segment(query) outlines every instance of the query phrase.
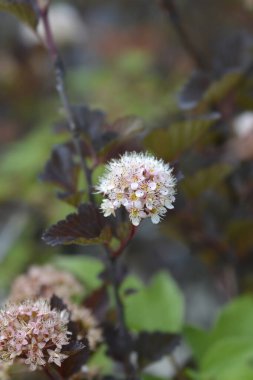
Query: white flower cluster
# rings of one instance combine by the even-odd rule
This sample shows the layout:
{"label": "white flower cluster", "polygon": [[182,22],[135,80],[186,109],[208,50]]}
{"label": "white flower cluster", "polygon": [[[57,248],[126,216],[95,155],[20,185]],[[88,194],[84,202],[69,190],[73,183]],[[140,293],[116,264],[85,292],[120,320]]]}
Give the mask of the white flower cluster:
{"label": "white flower cluster", "polygon": [[168,209],[174,209],[173,203],[175,200],[175,178],[172,174],[172,170],[169,165],[147,153],[128,152],[116,160],[116,159],[109,162],[106,167],[106,172],[100,180],[100,182],[96,189],[106,197],[102,202],[101,206],[104,216],[115,215],[115,210],[123,205],[129,213],[130,219],[133,225],[138,226],[141,220],[150,217],[154,224],[159,223],[161,217],[165,215]]}

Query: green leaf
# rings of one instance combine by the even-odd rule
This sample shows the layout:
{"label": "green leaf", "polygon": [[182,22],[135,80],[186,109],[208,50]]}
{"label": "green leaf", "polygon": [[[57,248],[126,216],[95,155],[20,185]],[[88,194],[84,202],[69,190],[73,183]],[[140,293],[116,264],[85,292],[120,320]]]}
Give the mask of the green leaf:
{"label": "green leaf", "polygon": [[100,374],[106,375],[107,374],[111,374],[113,370],[113,363],[111,358],[108,357],[106,353],[107,349],[105,345],[101,345],[96,351],[89,361],[89,367],[98,369]]}
{"label": "green leaf", "polygon": [[252,363],[253,359],[253,352],[252,337],[230,337],[218,342],[211,347],[203,358],[201,365],[201,379],[224,380],[233,380],[246,379],[241,375],[246,372],[251,374],[251,380],[253,377],[253,367]]}
{"label": "green leaf", "polygon": [[216,187],[230,174],[233,169],[232,165],[224,164],[215,164],[210,167],[200,170],[191,177],[186,177],[180,184],[180,189],[184,192],[186,196],[193,198],[199,197],[199,195],[207,190],[212,189]]}
{"label": "green leaf", "polygon": [[85,256],[79,257],[63,257],[61,256],[56,258],[54,262],[56,266],[62,269],[66,270],[70,272],[86,285],[89,290],[93,290],[98,288],[102,284],[102,280],[99,278],[99,274],[103,271],[104,267],[101,261],[97,259]]}
{"label": "green leaf", "polygon": [[253,356],[253,326],[252,322],[253,318],[253,298],[249,296],[243,296],[228,305],[221,313],[213,329],[209,333],[193,327],[186,327],[185,332],[186,338],[191,347],[200,367],[200,372],[195,379],[208,380],[224,380],[253,379],[253,368],[252,364]]}
{"label": "green leaf", "polygon": [[253,316],[253,298],[250,296],[243,296],[234,301],[227,306],[220,315],[214,328],[212,334],[212,340],[216,341],[224,337],[235,336],[244,336],[253,338],[253,322],[252,324]]}
{"label": "green leaf", "polygon": [[[184,311],[184,304],[182,295],[174,281],[169,275],[168,273],[162,272],[154,276],[152,280],[148,285],[144,285],[140,280],[132,276],[127,278],[124,282],[121,289],[124,303],[127,323],[130,329],[134,331],[142,331],[144,330],[150,332],[158,331],[167,332],[179,332],[182,326]],[[130,295],[126,295],[128,289],[136,291]]]}
{"label": "green leaf", "polygon": [[210,118],[179,122],[171,125],[168,129],[158,128],[153,130],[149,133],[145,139],[145,147],[153,152],[158,156],[161,157],[166,161],[176,160],[182,153],[193,145],[208,129],[212,125],[216,119],[215,117],[208,117]]}
{"label": "green leaf", "polygon": [[253,340],[253,326],[252,322],[253,318],[253,298],[249,296],[243,296],[232,302],[226,306],[219,316],[215,325],[211,331],[207,331],[191,326],[187,326],[184,331],[185,336],[192,348],[198,359],[201,359],[203,355],[210,346],[224,338],[236,336],[251,336]]}
{"label": "green leaf", "polygon": [[[165,378],[164,377],[160,377],[148,374],[144,374],[141,376],[141,380],[165,380]],[[170,380],[167,378],[166,376],[166,380]]]}
{"label": "green leaf", "polygon": [[36,28],[38,21],[38,15],[36,11],[36,5],[34,1],[32,0],[0,0],[0,11],[6,11],[13,14],[19,19],[23,22],[29,25],[31,28],[36,29]]}
{"label": "green leaf", "polygon": [[195,358],[199,360],[202,358],[203,354],[208,346],[210,338],[208,332],[194,326],[186,326],[184,329],[183,334],[186,340],[189,344],[190,345]]}

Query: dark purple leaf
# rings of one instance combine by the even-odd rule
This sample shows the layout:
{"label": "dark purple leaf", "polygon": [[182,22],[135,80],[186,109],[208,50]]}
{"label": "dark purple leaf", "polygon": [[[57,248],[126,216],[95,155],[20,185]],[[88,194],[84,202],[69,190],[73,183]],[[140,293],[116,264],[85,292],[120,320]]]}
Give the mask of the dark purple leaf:
{"label": "dark purple leaf", "polygon": [[186,110],[191,109],[196,107],[199,102],[202,98],[203,95],[208,88],[211,83],[211,77],[209,74],[199,71],[195,72],[194,72],[188,81],[184,86],[179,95],[179,105],[182,109]]}
{"label": "dark purple leaf", "polygon": [[44,234],[42,238],[46,243],[52,246],[67,244],[79,244],[84,245],[99,244],[106,242],[110,239],[110,227],[105,224],[106,219],[102,215],[96,207],[90,204],[84,204],[79,207],[78,212],[68,215],[67,218],[50,227]]}
{"label": "dark purple leaf", "polygon": [[107,143],[102,145],[99,154],[101,159],[105,162],[122,154],[126,151],[141,151],[140,136],[140,132],[143,132],[144,126],[142,119],[132,116],[127,116],[117,120],[111,125],[109,127],[110,131],[116,135]]}
{"label": "dark purple leaf", "polygon": [[162,356],[170,354],[180,342],[180,336],[176,334],[171,334],[158,332],[152,333],[142,332],[135,341],[134,348],[138,355],[138,360],[141,367],[143,367],[148,364],[160,359]]}
{"label": "dark purple leaf", "polygon": [[69,193],[75,193],[77,188],[78,177],[79,169],[79,165],[74,162],[73,153],[73,148],[72,144],[61,144],[63,145],[58,145],[53,149],[50,160],[47,163],[43,172],[40,177],[43,180],[54,184],[58,186]]}
{"label": "dark purple leaf", "polygon": [[80,371],[81,367],[87,362],[89,354],[89,347],[87,339],[84,339],[80,341],[71,341],[68,345],[63,348],[62,352],[67,355],[68,355],[68,358],[62,363],[61,367],[57,368],[58,371],[64,379],[68,379],[74,374]]}
{"label": "dark purple leaf", "polygon": [[132,337],[128,332],[123,330],[120,326],[116,326],[111,324],[105,324],[103,327],[103,335],[105,340],[107,344],[107,354],[111,357],[120,362],[124,362],[125,359],[129,352],[131,352],[133,348],[133,341]]}
{"label": "dark purple leaf", "polygon": [[68,307],[67,306],[62,299],[55,295],[53,295],[50,300],[50,305],[52,309],[55,309],[59,311],[68,310]]}
{"label": "dark purple leaf", "polygon": [[101,287],[97,289],[93,292],[85,299],[84,306],[90,309],[95,317],[96,317],[98,321],[102,321],[104,318],[108,310],[109,303],[109,299],[107,289],[107,285],[102,285]]}
{"label": "dark purple leaf", "polygon": [[[59,311],[67,310],[70,314],[71,317],[71,313],[68,307],[64,302],[62,299],[55,295],[53,295],[50,300],[50,304],[52,309],[55,309]],[[68,331],[72,332],[71,333],[71,342],[77,340],[77,337],[79,332],[78,325],[74,322],[70,320],[68,324]]]}
{"label": "dark purple leaf", "polygon": [[74,105],[76,106],[72,106],[72,110],[76,124],[80,132],[85,134],[87,136],[93,141],[103,134],[101,133],[106,122],[105,119],[105,113],[99,110],[90,110],[87,106],[77,105],[79,106]]}

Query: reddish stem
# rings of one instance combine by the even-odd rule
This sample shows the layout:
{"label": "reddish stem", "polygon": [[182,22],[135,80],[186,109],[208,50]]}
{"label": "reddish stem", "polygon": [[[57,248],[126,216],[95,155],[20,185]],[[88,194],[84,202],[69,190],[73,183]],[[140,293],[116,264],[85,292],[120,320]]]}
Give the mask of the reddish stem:
{"label": "reddish stem", "polygon": [[189,37],[188,33],[185,29],[183,24],[175,2],[174,0],[160,0],[160,4],[165,10],[169,16],[171,23],[173,26],[185,49],[193,59],[198,67],[202,69],[206,69],[206,63],[203,58],[202,54],[198,51],[192,41]]}
{"label": "reddish stem", "polygon": [[118,257],[121,254],[128,244],[132,239],[136,233],[137,229],[137,227],[133,225],[131,225],[131,228],[128,235],[121,243],[119,247],[115,252],[114,250],[111,254],[111,257],[114,259]]}
{"label": "reddish stem", "polygon": [[45,367],[43,368],[45,373],[50,380],[56,380],[54,378],[47,367]]}
{"label": "reddish stem", "polygon": [[43,367],[45,373],[50,380],[63,380],[63,378],[60,374],[60,373],[55,371],[48,363],[47,365]]}
{"label": "reddish stem", "polygon": [[83,156],[82,149],[82,144],[80,139],[80,135],[71,107],[65,88],[64,77],[64,66],[57,48],[52,32],[48,16],[48,8],[40,8],[38,3],[41,21],[42,21],[45,33],[45,43],[49,53],[54,65],[55,70],[56,82],[56,88],[65,111],[67,117],[69,128],[70,133],[71,133],[76,152],[79,157],[80,161],[80,165],[83,171],[87,181],[88,189],[88,198],[89,202],[94,203],[94,197],[92,187],[92,174]]}

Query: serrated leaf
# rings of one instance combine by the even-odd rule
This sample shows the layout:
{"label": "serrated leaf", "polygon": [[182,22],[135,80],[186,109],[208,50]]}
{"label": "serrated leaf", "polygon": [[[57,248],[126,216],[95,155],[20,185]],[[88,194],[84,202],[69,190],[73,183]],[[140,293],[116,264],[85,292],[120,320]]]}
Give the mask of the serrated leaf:
{"label": "serrated leaf", "polygon": [[31,28],[36,29],[36,28],[38,21],[38,15],[36,9],[36,3],[32,0],[0,0],[0,11],[5,11],[13,14],[19,19],[29,25]]}
{"label": "serrated leaf", "polygon": [[184,193],[187,197],[194,198],[198,197],[199,195],[208,190],[213,189],[219,185],[231,172],[234,168],[230,165],[226,164],[215,164],[210,167],[200,170],[191,177],[187,177],[179,184],[180,188]]}
{"label": "serrated leaf", "polygon": [[222,77],[218,78],[212,78],[212,76],[202,72],[195,72],[191,77],[182,90],[179,96],[179,104],[181,108],[186,110],[198,108],[205,109],[220,102],[224,98],[228,95],[231,90],[233,90],[242,78],[242,73],[238,70],[231,70],[225,73]]}
{"label": "serrated leaf", "polygon": [[40,176],[40,179],[52,183],[61,188],[67,192],[71,194],[76,192],[78,179],[79,167],[74,160],[73,155],[73,148],[72,144],[65,143],[67,144],[63,144],[55,146],[52,152],[51,156],[49,160],[46,164],[43,172]]}
{"label": "serrated leaf", "polygon": [[79,207],[78,212],[68,215],[66,219],[61,221],[49,228],[43,235],[42,239],[48,244],[52,246],[70,244],[90,245],[95,244],[100,244],[108,241],[110,237],[110,230],[109,226],[105,224],[105,219],[97,208],[90,204],[84,204]]}
{"label": "serrated leaf", "polygon": [[148,149],[152,151],[157,155],[167,161],[176,160],[182,153],[193,145],[208,129],[212,125],[216,119],[216,117],[211,117],[209,118],[179,122],[171,125],[168,129],[158,128],[153,130],[149,133],[145,139],[145,145]]}
{"label": "serrated leaf", "polygon": [[106,115],[103,111],[96,109],[92,110],[88,107],[83,105],[76,105],[71,107],[74,118],[80,132],[85,134],[87,136],[93,141],[100,137],[102,133],[102,130],[106,123],[105,119]]}
{"label": "serrated leaf", "polygon": [[[162,272],[154,276],[152,280],[148,285],[144,285],[141,281],[134,277],[127,277],[121,288],[125,310],[127,324],[132,331],[142,331],[153,332],[157,331],[164,332],[179,332],[182,326],[184,309],[184,304],[182,295],[175,283],[168,273]],[[136,290],[135,292],[127,295],[127,290]]]}
{"label": "serrated leaf", "polygon": [[127,354],[132,351],[133,345],[133,340],[131,335],[127,332],[123,332],[121,328],[116,324],[113,324],[107,323],[103,325],[103,333],[104,339],[107,345],[107,352],[108,356],[113,358],[117,361],[122,362],[124,362],[125,359]]}
{"label": "serrated leaf", "polygon": [[57,368],[57,370],[61,375],[64,379],[68,379],[74,374],[80,371],[81,367],[85,365],[88,359],[89,353],[89,347],[88,340],[84,339],[80,341],[71,341],[68,346],[63,347],[63,348],[62,352],[68,355],[68,356],[63,362],[61,366],[62,367]]}

